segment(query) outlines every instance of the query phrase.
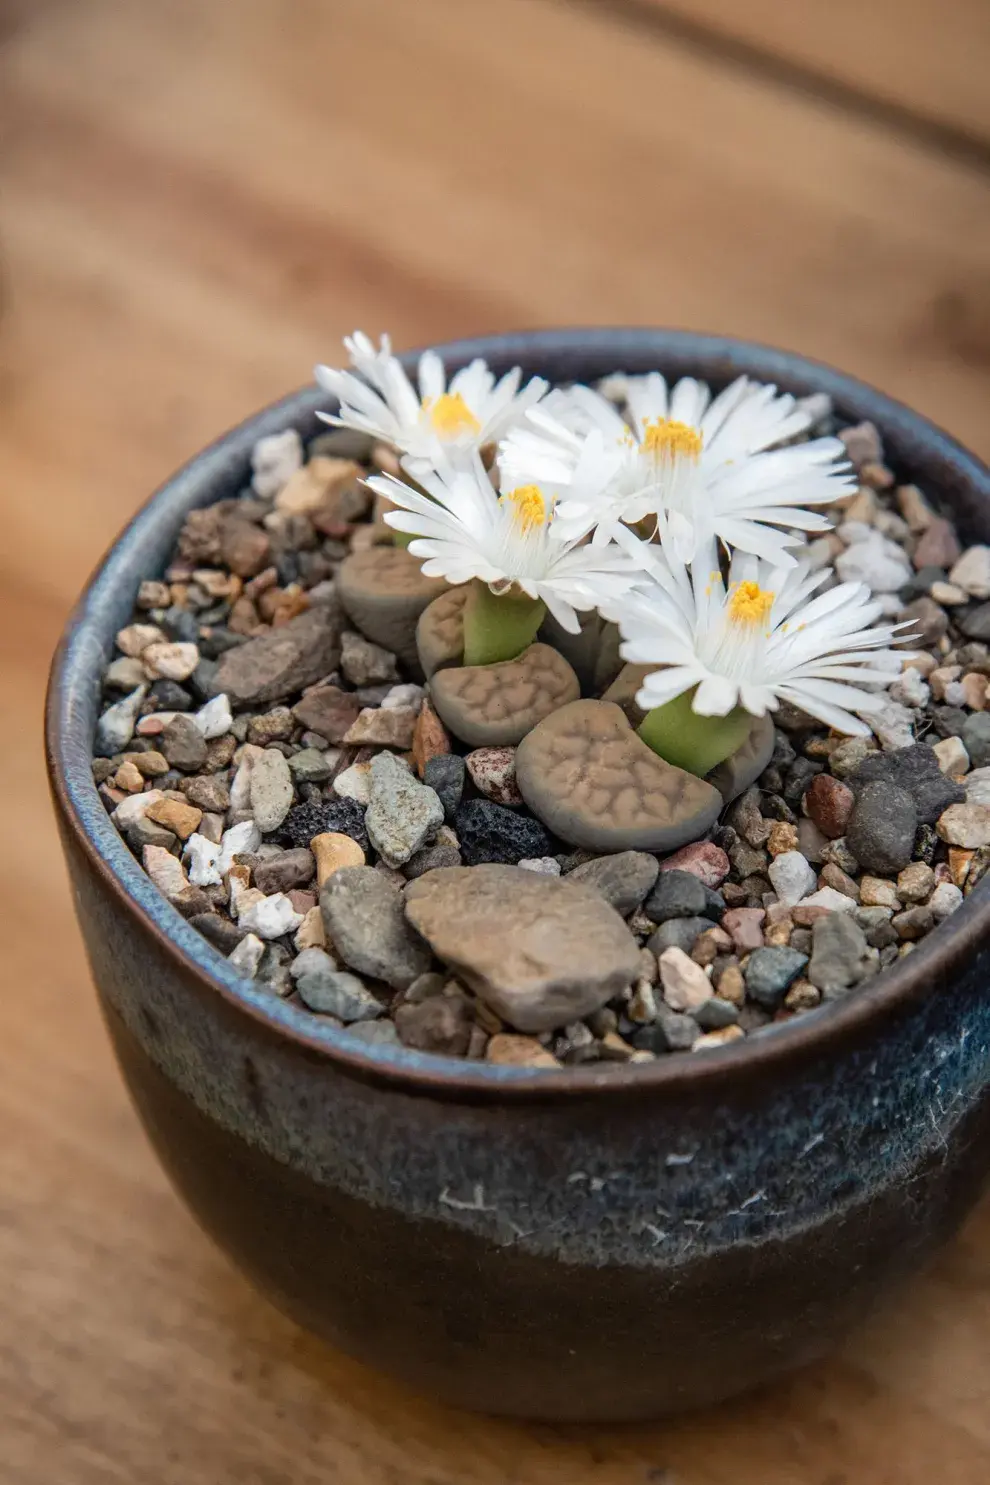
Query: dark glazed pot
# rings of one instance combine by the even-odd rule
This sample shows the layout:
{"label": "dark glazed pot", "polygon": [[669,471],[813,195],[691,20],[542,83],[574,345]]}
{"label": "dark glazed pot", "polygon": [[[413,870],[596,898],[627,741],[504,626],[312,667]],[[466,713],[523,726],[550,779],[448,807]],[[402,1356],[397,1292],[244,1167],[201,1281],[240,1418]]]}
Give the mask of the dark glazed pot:
{"label": "dark glazed pot", "polygon": [[[137,1109],[171,1178],[209,1233],[281,1308],[332,1343],[440,1398],[472,1409],[558,1420],[634,1420],[713,1402],[822,1355],[888,1284],[913,1272],[959,1223],[990,1170],[990,901],[983,883],[949,922],[866,991],[724,1051],[633,1066],[542,1073],[364,1046],[246,982],[158,895],[110,824],[91,780],[89,761],[102,671],[142,578],[161,572],[186,512],[239,491],[255,439],[291,425],[312,436],[322,395],[306,389],[254,418],[202,453],[154,496],[117,542],[78,605],[53,666],[47,722],[51,779],[78,912],[106,1021]],[[797,394],[828,391],[845,420],[871,419],[881,428],[892,466],[945,503],[969,539],[990,539],[990,473],[940,431],[868,387],[795,356],[743,343],[668,331],[581,330],[490,338],[441,348],[449,368],[482,354],[500,372],[517,363],[556,380],[592,379],[617,369],[697,375],[720,388],[741,371]]]}

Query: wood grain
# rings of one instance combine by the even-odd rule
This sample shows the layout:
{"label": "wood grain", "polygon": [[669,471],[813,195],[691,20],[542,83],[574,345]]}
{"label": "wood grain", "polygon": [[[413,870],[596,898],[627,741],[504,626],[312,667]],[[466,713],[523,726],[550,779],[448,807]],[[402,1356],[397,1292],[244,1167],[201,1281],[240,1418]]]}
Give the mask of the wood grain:
{"label": "wood grain", "polygon": [[832,78],[862,92],[864,99],[892,103],[915,114],[951,125],[977,139],[990,143],[990,92],[986,85],[986,66],[990,58],[990,8],[981,0],[827,0],[706,0],[646,0],[662,15],[680,17],[711,29],[714,35],[740,39],[769,56],[783,59],[821,77]]}
{"label": "wood grain", "polygon": [[756,1399],[672,1426],[607,1431],[521,1427],[446,1413],[315,1345],[255,1297],[197,1231],[166,1185],[131,1115],[94,1009],[47,807],[36,730],[47,658],[84,574],[148,490],[217,431],[296,383],[355,325],[391,329],[400,345],[527,324],[669,322],[754,335],[836,361],[912,402],[986,453],[990,362],[990,186],[976,173],[855,117],[627,30],[608,15],[542,0],[296,0],[207,5],[191,0],[97,0],[27,5],[0,8],[0,256],[0,673],[0,888],[6,947],[0,1059],[0,1474],[3,1485],[324,1485],[551,1485],[929,1485],[984,1485],[990,1471],[990,1210],[985,1205],[929,1275],[858,1334],[840,1357]]}

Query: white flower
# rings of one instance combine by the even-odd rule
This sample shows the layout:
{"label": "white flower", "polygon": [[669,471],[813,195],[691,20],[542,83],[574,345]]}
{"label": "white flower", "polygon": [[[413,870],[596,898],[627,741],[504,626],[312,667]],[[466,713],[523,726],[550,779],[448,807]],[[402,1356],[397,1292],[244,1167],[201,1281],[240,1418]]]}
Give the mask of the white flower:
{"label": "white flower", "polygon": [[415,489],[390,475],[370,477],[368,485],[399,508],[383,516],[392,527],[415,537],[408,550],[421,561],[426,575],[444,577],[455,586],[477,578],[499,595],[516,584],[528,597],[542,599],[550,613],[571,633],[580,629],[575,610],[588,610],[621,597],[641,575],[631,558],[612,543],[579,545],[556,538],[552,531],[555,515],[553,492],[534,483],[512,487],[498,495],[477,451],[469,462],[459,465],[442,463],[436,468],[409,460],[409,469],[423,489]]}
{"label": "white flower", "polygon": [[886,699],[861,687],[887,687],[900,656],[887,648],[908,625],[872,627],[882,608],[863,583],[843,583],[815,597],[809,597],[828,575],[827,570],[809,574],[803,567],[774,567],[747,553],[734,556],[725,588],[712,543],[691,571],[671,559],[658,564],[652,581],[606,610],[621,625],[621,654],[627,661],[664,667],[648,675],[636,698],[645,712],[697,687],[691,706],[698,715],[723,717],[739,704],[757,717],[774,710],[783,698],[839,731],[866,736],[871,730],[852,713],[878,711]]}
{"label": "white flower", "polygon": [[[527,412],[527,424],[511,431],[499,451],[499,467],[512,480],[536,479],[561,484],[558,530],[572,540],[599,525],[615,540],[624,540],[620,527],[649,519],[670,554],[687,563],[713,539],[786,566],[795,560],[786,549],[800,539],[777,526],[817,532],[828,528],[828,519],[801,507],[828,503],[855,490],[841,441],[827,437],[781,448],[771,447],[806,430],[810,419],[790,395],[777,396],[776,389],[739,378],[713,400],[706,384],[685,377],[669,390],[663,375],[655,373],[626,380],[629,423],[603,395],[579,385]],[[595,460],[603,483],[598,498],[589,498],[585,487],[570,483],[580,460]]]}
{"label": "white flower", "polygon": [[536,377],[520,390],[521,369],[515,368],[497,381],[485,362],[478,358],[454,374],[448,386],[442,359],[433,351],[423,352],[418,365],[418,393],[398,360],[392,353],[389,337],[383,334],[378,350],[364,333],[357,332],[343,341],[355,371],[336,370],[322,365],[315,369],[316,382],[339,400],[339,414],[317,414],[325,422],[367,432],[405,453],[421,458],[430,457],[438,444],[448,454],[468,453],[495,442],[541,398],[549,384]]}

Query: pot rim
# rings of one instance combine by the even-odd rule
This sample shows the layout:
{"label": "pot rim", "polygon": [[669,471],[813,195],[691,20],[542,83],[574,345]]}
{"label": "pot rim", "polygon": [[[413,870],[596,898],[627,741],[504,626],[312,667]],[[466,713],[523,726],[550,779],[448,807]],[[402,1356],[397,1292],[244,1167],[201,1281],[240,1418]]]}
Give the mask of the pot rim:
{"label": "pot rim", "polygon": [[[113,650],[112,599],[122,584],[132,591],[149,572],[140,565],[174,512],[214,502],[217,483],[242,484],[255,439],[300,424],[314,426],[314,411],[333,401],[312,386],[291,394],[244,421],[187,462],[144,503],[100,561],[71,614],[53,659],[46,702],[45,745],[51,791],[60,821],[121,911],[131,914],[199,994],[216,995],[267,1033],[360,1079],[400,1087],[408,1093],[474,1102],[524,1099],[551,1100],[581,1096],[717,1094],[836,1051],[840,1043],[864,1040],[950,982],[990,934],[990,890],[981,882],[952,917],[927,936],[916,950],[884,971],[870,987],[720,1049],[716,1054],[659,1058],[652,1063],[594,1065],[541,1070],[441,1057],[406,1048],[367,1045],[244,980],[156,889],[110,821],[91,775],[91,741],[98,700],[97,679]],[[990,470],[940,428],[874,388],[816,361],[754,342],[678,330],[578,327],[482,337],[437,345],[448,370],[482,355],[497,372],[520,363],[528,374],[554,360],[556,380],[659,367],[668,376],[692,374],[717,384],[744,372],[802,395],[824,390],[852,417],[876,422],[885,440],[939,465],[942,487],[953,485],[990,506]],[[409,370],[420,353],[415,350],[400,357]]]}

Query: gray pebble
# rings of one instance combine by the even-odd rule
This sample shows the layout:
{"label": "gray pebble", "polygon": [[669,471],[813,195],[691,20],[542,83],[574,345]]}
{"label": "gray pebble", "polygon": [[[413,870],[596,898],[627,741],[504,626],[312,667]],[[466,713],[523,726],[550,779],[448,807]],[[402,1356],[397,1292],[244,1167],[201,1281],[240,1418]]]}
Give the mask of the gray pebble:
{"label": "gray pebble", "polygon": [[391,752],[383,751],[372,759],[370,774],[370,799],[365,818],[369,840],[387,865],[401,868],[433,836],[444,821],[444,807],[433,789],[419,782]]}
{"label": "gray pebble", "polygon": [[793,948],[785,946],[766,946],[751,953],[743,973],[748,996],[758,1004],[769,1010],[776,1010],[783,1002],[787,990],[808,962],[807,956]]}
{"label": "gray pebble", "polygon": [[693,916],[691,917],[671,918],[659,926],[648,940],[647,948],[658,957],[666,948],[677,947],[689,953],[695,941],[700,934],[711,928],[711,921],[708,917]]}
{"label": "gray pebble", "polygon": [[198,773],[204,765],[207,755],[207,741],[190,717],[178,713],[165,728],[159,739],[159,748],[171,767],[186,773]]}
{"label": "gray pebble", "polygon": [[694,1014],[694,1018],[702,1031],[716,1031],[739,1021],[739,1010],[737,1006],[714,995],[710,1000],[701,1005]]}
{"label": "gray pebble", "polygon": [[435,791],[440,799],[447,822],[452,822],[462,798],[466,774],[466,766],[462,756],[455,754],[437,755],[427,761],[424,769],[423,782]]}
{"label": "gray pebble", "polygon": [[311,1011],[335,1016],[344,1024],[375,1019],[382,1015],[385,1008],[356,975],[332,967],[332,961],[330,966],[317,966],[295,977],[296,990],[304,1003]]}
{"label": "gray pebble", "polygon": [[963,726],[961,736],[973,768],[980,768],[990,764],[990,714],[981,711],[969,716]]}
{"label": "gray pebble", "polygon": [[695,874],[673,868],[660,873],[655,886],[644,904],[644,911],[651,920],[659,924],[678,918],[687,919],[705,917],[708,904],[704,885]]}
{"label": "gray pebble", "polygon": [[[569,880],[583,883],[594,888],[622,915],[626,916],[639,906],[657,881],[659,865],[655,857],[644,852],[626,851],[593,859],[577,866],[568,875]],[[671,871],[670,876],[685,874]]]}
{"label": "gray pebble", "polygon": [[841,998],[871,972],[872,954],[862,927],[847,913],[833,913],[814,922],[812,930],[813,949],[807,972],[809,981],[822,991],[824,1000]]}
{"label": "gray pebble", "polygon": [[[328,758],[326,753],[314,747],[308,747],[291,756],[287,761],[292,777],[296,784],[309,783],[323,783],[330,779],[333,772],[332,760]],[[325,741],[322,746],[327,747]]]}
{"label": "gray pebble", "polygon": [[847,845],[861,866],[869,872],[884,876],[899,872],[911,859],[919,815],[913,799],[906,790],[884,779],[878,779],[859,787],[846,832]]}
{"label": "gray pebble", "polygon": [[329,879],[321,891],[320,906],[328,937],[345,963],[358,972],[383,981],[396,989],[404,989],[430,967],[432,958],[429,948],[406,924],[401,894],[373,867],[350,867],[338,870]]}

